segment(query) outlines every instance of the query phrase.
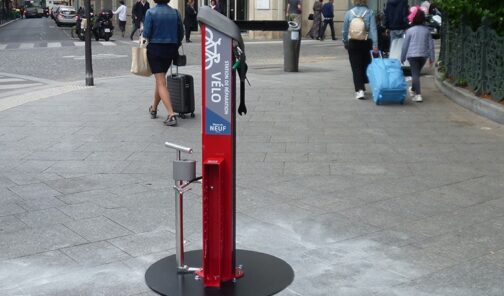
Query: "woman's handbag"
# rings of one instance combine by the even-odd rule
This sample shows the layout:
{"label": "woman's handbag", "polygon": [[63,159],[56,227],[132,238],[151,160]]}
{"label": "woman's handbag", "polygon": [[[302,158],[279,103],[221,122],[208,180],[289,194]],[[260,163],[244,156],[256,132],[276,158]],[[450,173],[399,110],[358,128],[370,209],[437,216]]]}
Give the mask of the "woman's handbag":
{"label": "woman's handbag", "polygon": [[312,13],[310,13],[308,17],[308,20],[314,20],[314,14]]}
{"label": "woman's handbag", "polygon": [[182,50],[182,54],[180,54],[177,50],[177,56],[173,62],[174,65],[179,66],[185,66],[187,63],[187,59],[183,49],[183,45],[181,46]]}
{"label": "woman's handbag", "polygon": [[145,39],[141,36],[139,40],[139,47],[132,47],[132,54],[131,73],[141,76],[151,76],[152,74],[149,63],[147,57],[147,51]]}

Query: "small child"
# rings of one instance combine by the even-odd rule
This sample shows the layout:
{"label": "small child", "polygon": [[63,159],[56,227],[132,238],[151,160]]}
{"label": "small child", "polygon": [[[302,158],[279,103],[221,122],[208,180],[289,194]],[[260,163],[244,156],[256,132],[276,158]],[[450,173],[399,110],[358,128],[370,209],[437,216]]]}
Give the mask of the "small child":
{"label": "small child", "polygon": [[424,25],[425,19],[425,13],[420,7],[416,6],[410,9],[410,14],[408,18],[412,26],[406,32],[405,38],[402,49],[401,58],[401,63],[404,63],[407,58],[410,65],[412,77],[412,87],[409,88],[410,96],[412,96],[412,101],[417,102],[422,102],[420,83],[420,73],[428,58],[429,60],[429,66],[432,66],[435,61],[434,44],[429,28]]}

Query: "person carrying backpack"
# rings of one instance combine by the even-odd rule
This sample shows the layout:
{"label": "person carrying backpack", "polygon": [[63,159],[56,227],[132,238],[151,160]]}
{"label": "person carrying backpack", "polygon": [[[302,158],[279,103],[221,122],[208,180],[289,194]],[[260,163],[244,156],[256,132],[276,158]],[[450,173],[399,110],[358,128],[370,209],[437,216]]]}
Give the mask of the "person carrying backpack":
{"label": "person carrying backpack", "polygon": [[367,0],[353,0],[354,7],[346,12],[343,25],[343,43],[348,52],[352,71],[355,90],[355,98],[361,100],[365,100],[365,85],[368,81],[366,74],[367,67],[371,62],[370,50],[373,49],[373,55],[378,56],[378,45],[377,30],[375,18],[375,13],[367,7]]}

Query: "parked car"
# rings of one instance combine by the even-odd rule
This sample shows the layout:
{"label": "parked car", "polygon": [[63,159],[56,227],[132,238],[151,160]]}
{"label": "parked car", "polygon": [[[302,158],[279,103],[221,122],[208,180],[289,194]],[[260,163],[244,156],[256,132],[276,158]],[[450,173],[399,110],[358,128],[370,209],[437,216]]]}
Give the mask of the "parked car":
{"label": "parked car", "polygon": [[24,8],[24,16],[27,18],[32,18],[39,17],[38,9],[35,7],[28,7],[28,6]]}
{"label": "parked car", "polygon": [[57,25],[57,26],[68,25],[72,26],[76,24],[77,18],[77,14],[76,10],[72,7],[66,7],[60,6],[57,11],[55,21]]}

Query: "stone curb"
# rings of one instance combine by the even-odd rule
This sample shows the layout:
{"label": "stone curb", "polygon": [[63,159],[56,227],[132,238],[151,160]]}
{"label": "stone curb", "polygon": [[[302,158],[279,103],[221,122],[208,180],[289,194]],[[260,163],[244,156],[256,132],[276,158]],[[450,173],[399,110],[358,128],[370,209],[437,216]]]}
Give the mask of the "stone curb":
{"label": "stone curb", "polygon": [[504,124],[504,106],[489,100],[482,99],[474,95],[468,91],[454,86],[446,81],[441,80],[440,75],[436,68],[435,75],[435,83],[439,90],[445,95],[453,101],[458,104],[480,115],[498,123]]}
{"label": "stone curb", "polygon": [[1,24],[0,23],[0,28],[1,28],[8,25],[9,24],[17,20],[18,19],[13,19],[15,20],[11,20],[5,23]]}

